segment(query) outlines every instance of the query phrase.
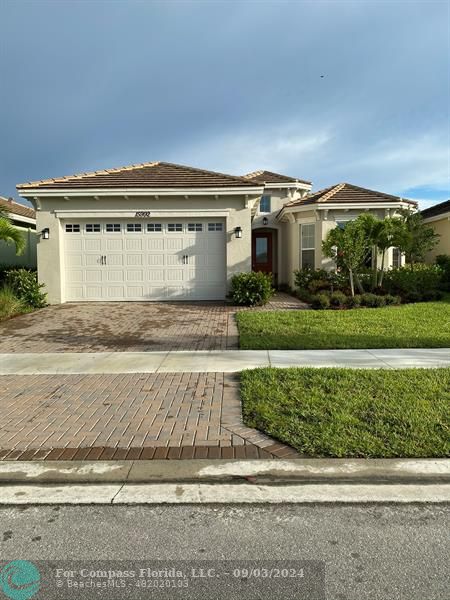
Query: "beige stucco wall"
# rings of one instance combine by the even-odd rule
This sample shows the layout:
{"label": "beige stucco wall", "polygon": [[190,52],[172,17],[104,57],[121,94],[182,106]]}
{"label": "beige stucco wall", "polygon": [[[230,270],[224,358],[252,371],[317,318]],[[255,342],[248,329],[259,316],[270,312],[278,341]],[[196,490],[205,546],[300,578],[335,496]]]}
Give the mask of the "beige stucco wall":
{"label": "beige stucco wall", "polygon": [[[243,196],[224,196],[216,198],[212,196],[184,197],[179,196],[153,197],[139,196],[126,199],[122,197],[101,197],[97,200],[91,197],[72,198],[68,200],[61,198],[45,198],[40,201],[40,208],[37,212],[37,231],[49,227],[50,237],[46,240],[39,238],[37,249],[38,275],[39,281],[45,284],[49,303],[54,304],[64,302],[64,268],[63,231],[60,219],[56,216],[55,211],[113,211],[117,210],[128,211],[173,211],[173,216],[181,216],[186,218],[190,215],[179,212],[186,210],[228,211],[226,222],[227,238],[226,249],[227,280],[229,284],[234,273],[251,270],[251,209],[249,203],[257,197],[247,199]],[[238,225],[242,228],[242,238],[237,239],[233,231]],[[156,212],[154,218],[158,218]]]}
{"label": "beige stucco wall", "polygon": [[439,234],[440,236],[439,242],[433,250],[426,254],[426,262],[434,264],[436,256],[441,254],[450,255],[450,216],[443,215],[442,219],[431,221],[424,220],[425,223],[434,229],[435,233]]}
{"label": "beige stucco wall", "polygon": [[36,268],[37,264],[37,234],[34,229],[17,226],[15,227],[20,231],[26,242],[26,246],[23,254],[19,256],[16,253],[14,244],[0,241],[0,265],[13,265]]}
{"label": "beige stucco wall", "polygon": [[[292,285],[292,279],[291,274],[293,269],[297,268],[295,254],[292,250],[298,241],[298,232],[294,230],[291,231],[290,224],[278,220],[277,216],[279,212],[286,203],[301,197],[301,194],[305,194],[307,190],[296,190],[293,188],[273,188],[267,185],[263,193],[271,197],[271,213],[261,213],[258,206],[257,210],[252,222],[252,229],[269,230],[275,231],[274,242],[276,246],[274,249],[274,259],[273,270],[278,284],[287,284]],[[268,222],[266,226],[262,223],[264,218],[267,218]]]}

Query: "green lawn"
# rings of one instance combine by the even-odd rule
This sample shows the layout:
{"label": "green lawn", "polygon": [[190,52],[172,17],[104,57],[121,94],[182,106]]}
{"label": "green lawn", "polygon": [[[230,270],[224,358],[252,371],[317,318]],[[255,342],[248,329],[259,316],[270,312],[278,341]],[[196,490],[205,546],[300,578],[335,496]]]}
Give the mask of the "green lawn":
{"label": "green lawn", "polygon": [[251,311],[237,313],[237,319],[240,336],[240,348],[245,349],[320,349],[422,347],[450,347],[450,296],[442,301],[369,309],[338,310],[316,311],[312,310],[286,311]]}
{"label": "green lawn", "polygon": [[245,423],[291,445],[304,455],[316,457],[450,457],[450,369],[365,370],[296,368],[286,369],[262,368],[241,372],[241,392]]}

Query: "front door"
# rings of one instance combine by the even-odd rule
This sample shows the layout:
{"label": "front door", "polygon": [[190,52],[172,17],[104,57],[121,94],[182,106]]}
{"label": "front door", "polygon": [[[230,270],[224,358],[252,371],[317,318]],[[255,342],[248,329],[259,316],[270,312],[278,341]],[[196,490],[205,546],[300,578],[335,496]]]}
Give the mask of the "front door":
{"label": "front door", "polygon": [[272,232],[254,232],[252,239],[252,270],[268,273],[273,273],[272,256]]}

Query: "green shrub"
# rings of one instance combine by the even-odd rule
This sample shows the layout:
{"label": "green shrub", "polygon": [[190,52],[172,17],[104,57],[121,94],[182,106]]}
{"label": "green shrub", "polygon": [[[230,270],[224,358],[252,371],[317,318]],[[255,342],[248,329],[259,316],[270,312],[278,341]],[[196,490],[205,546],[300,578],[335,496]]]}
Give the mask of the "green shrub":
{"label": "green shrub", "polygon": [[251,272],[247,273],[240,273],[233,276],[231,283],[231,293],[233,302],[238,305],[254,306],[266,304],[272,296],[274,292],[272,285],[272,275],[260,272]]}
{"label": "green shrub", "polygon": [[348,276],[339,272],[327,271],[323,269],[319,269],[315,270],[311,269],[302,269],[294,272],[295,278],[295,287],[301,290],[307,290],[314,294],[319,293],[320,290],[326,289],[332,291],[340,290],[343,291],[348,287]]}
{"label": "green shrub", "polygon": [[330,283],[327,281],[323,279],[316,279],[311,281],[308,285],[307,289],[310,293],[314,295],[319,293],[322,291],[326,290],[330,290]]}
{"label": "green shrub", "polygon": [[401,300],[400,296],[396,296],[389,294],[388,294],[384,296],[385,303],[387,306],[392,305],[397,305],[401,304]]}
{"label": "green shrub", "polygon": [[338,308],[343,308],[347,303],[347,297],[343,292],[339,291],[336,291],[331,294],[330,298],[330,302],[331,306]]}
{"label": "green shrub", "polygon": [[[407,266],[387,271],[384,277],[384,281],[383,288],[390,294],[399,295],[409,301],[420,301],[425,295],[429,295],[438,291],[442,284],[443,270],[439,265],[428,265],[416,264],[412,270],[410,266]],[[410,298],[415,298],[415,300],[410,300]]]}
{"label": "green shrub", "polygon": [[438,255],[436,258],[436,263],[442,271],[441,285],[441,289],[446,291],[450,291],[450,255]]}
{"label": "green shrub", "polygon": [[[6,264],[0,264],[0,284],[1,284],[5,283],[8,272],[12,271],[16,271],[24,268],[23,266]],[[27,270],[32,272],[36,272],[36,269],[28,268],[27,269]]]}
{"label": "green shrub", "polygon": [[318,294],[312,297],[311,301],[311,305],[313,309],[319,310],[328,309],[330,306],[330,298],[327,294],[321,293],[323,294]]}
{"label": "green shrub", "polygon": [[361,295],[357,294],[354,295],[356,296],[348,296],[347,299],[346,304],[348,308],[358,308],[361,306],[362,298],[361,300]]}
{"label": "green shrub", "polygon": [[0,287],[0,320],[8,318],[21,313],[26,312],[26,307],[25,303],[16,296],[13,291],[10,287],[5,285],[6,286]]}
{"label": "green shrub", "polygon": [[371,293],[366,293],[361,295],[361,305],[368,307],[373,308],[385,306],[386,304],[385,296],[381,296]]}
{"label": "green shrub", "polygon": [[37,272],[22,268],[19,269],[11,270],[6,273],[6,283],[11,289],[15,295],[27,305],[34,308],[40,308],[46,305],[46,294],[41,291],[45,284],[39,284],[37,280]]}

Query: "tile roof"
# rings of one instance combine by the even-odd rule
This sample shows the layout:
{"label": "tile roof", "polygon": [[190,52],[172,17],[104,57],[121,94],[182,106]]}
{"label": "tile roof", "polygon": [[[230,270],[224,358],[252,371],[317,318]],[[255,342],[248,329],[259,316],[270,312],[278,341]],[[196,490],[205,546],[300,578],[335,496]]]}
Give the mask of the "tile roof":
{"label": "tile roof", "polygon": [[34,209],[0,196],[0,207],[6,209],[8,213],[11,213],[11,215],[16,215],[26,217],[31,219],[35,219],[36,215]]}
{"label": "tile roof", "polygon": [[310,194],[301,199],[285,204],[285,207],[298,206],[320,203],[340,203],[344,204],[351,203],[361,203],[403,201],[414,205],[418,204],[414,201],[402,198],[392,195],[364,188],[348,183],[341,183]]}
{"label": "tile roof", "polygon": [[28,188],[63,189],[102,188],[197,188],[234,187],[255,187],[255,182],[241,177],[165,162],[149,162],[112,169],[108,169],[92,172],[19,184],[16,189],[23,191]]}
{"label": "tile roof", "polygon": [[288,176],[264,170],[259,170],[261,171],[256,171],[243,175],[243,178],[247,179],[259,184],[278,183],[293,183],[298,182],[310,185],[311,182]]}
{"label": "tile roof", "polygon": [[436,205],[430,207],[421,211],[421,214],[424,219],[433,217],[438,216],[445,213],[450,212],[450,200],[448,200],[443,202]]}

